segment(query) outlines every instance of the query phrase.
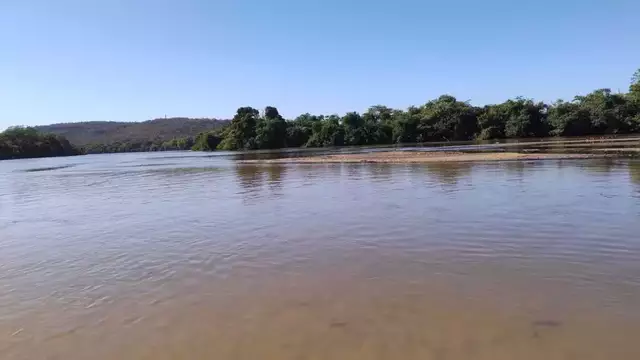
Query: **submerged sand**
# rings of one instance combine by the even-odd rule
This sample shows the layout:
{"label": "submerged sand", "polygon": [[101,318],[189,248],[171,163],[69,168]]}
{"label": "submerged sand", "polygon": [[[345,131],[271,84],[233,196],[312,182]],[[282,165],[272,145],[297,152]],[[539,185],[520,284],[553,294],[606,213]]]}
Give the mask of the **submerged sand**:
{"label": "submerged sand", "polygon": [[604,154],[579,154],[557,153],[529,153],[507,152],[480,152],[476,153],[462,152],[442,152],[392,151],[378,151],[380,152],[323,155],[306,157],[284,158],[261,160],[245,160],[240,162],[247,163],[260,163],[279,164],[284,163],[303,164],[326,163],[415,163],[448,162],[491,161],[530,160],[563,159],[576,159],[601,158],[608,155]]}

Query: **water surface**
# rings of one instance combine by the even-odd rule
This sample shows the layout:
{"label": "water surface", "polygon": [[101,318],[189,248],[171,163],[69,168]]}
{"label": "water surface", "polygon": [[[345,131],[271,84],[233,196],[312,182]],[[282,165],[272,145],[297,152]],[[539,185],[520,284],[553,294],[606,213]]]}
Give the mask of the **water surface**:
{"label": "water surface", "polygon": [[236,154],[175,152],[89,156],[0,162],[0,358],[5,359],[550,359],[640,359],[640,161],[619,159],[393,165],[387,164],[244,165],[235,163]]}

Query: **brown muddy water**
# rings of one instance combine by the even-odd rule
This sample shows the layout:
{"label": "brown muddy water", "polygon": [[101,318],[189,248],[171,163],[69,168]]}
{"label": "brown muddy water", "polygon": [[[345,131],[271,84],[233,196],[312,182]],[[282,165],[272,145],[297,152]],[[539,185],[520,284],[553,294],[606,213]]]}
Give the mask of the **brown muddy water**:
{"label": "brown muddy water", "polygon": [[489,359],[640,359],[640,160],[622,159],[416,164],[241,165],[226,154],[171,153],[106,155],[0,162],[0,359]]}

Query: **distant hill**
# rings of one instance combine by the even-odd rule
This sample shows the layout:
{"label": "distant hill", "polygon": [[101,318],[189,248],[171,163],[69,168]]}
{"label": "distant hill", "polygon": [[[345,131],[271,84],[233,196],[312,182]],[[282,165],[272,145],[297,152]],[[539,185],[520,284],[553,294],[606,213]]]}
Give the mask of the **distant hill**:
{"label": "distant hill", "polygon": [[[229,120],[221,120],[205,118],[162,118],[141,122],[115,122],[101,121],[72,123],[62,123],[35,127],[39,132],[50,133],[63,136],[76,146],[94,150],[89,152],[136,151],[146,150],[153,144],[158,145],[176,138],[193,137],[202,132],[219,128],[227,124]],[[123,148],[118,150],[118,146]]]}

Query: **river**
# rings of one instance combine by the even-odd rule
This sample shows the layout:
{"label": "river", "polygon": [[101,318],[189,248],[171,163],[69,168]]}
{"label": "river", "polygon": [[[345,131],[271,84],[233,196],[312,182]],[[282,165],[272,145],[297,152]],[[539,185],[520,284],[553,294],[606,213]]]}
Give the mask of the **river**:
{"label": "river", "polygon": [[235,163],[233,154],[170,152],[87,156],[0,162],[0,359],[448,359],[551,359],[640,359],[640,161],[619,159],[393,165],[386,164],[252,165]]}

